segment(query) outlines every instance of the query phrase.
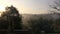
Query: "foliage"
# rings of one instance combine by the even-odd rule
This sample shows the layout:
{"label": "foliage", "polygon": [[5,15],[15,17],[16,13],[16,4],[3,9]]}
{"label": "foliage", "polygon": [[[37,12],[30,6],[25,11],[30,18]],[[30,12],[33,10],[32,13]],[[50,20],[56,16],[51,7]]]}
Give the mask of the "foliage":
{"label": "foliage", "polygon": [[0,28],[4,27],[5,29],[7,25],[7,28],[11,27],[10,26],[15,28],[16,29],[21,29],[22,28],[21,23],[21,16],[18,11],[15,7],[11,6],[12,7],[6,7],[6,11],[2,13],[1,18],[2,18],[0,22],[1,22],[0,25],[1,23],[0,27],[1,26]]}

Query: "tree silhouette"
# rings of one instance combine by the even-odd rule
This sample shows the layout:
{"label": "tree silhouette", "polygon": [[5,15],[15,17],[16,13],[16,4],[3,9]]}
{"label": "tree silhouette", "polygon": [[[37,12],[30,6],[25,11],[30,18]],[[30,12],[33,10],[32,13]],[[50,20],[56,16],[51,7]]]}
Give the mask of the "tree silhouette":
{"label": "tree silhouette", "polygon": [[16,29],[21,29],[21,16],[18,11],[15,7],[11,6],[12,7],[6,7],[5,9],[6,11],[2,13],[1,17],[3,17],[7,19],[5,20],[9,23],[10,27],[14,28],[13,27]]}
{"label": "tree silhouette", "polygon": [[50,5],[48,6],[52,8],[52,10],[51,12],[55,13],[59,13],[60,11],[60,0],[56,0],[52,3],[55,3],[52,5]]}
{"label": "tree silhouette", "polygon": [[[60,0],[54,0],[54,4],[50,5],[49,5],[52,9],[51,13],[52,12],[56,14],[56,12],[59,16],[60,14]],[[60,18],[58,19],[56,19],[53,24],[53,31],[56,32],[60,32],[59,30],[60,30],[58,27],[59,26],[60,26],[59,24],[58,26],[57,23],[60,24]]]}

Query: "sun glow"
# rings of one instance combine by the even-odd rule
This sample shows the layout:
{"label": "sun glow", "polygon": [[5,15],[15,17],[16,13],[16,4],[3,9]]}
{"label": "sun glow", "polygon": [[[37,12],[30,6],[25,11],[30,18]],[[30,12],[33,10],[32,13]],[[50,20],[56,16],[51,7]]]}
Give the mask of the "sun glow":
{"label": "sun glow", "polygon": [[5,6],[0,5],[0,11],[5,11]]}
{"label": "sun glow", "polygon": [[10,1],[11,0],[0,0],[0,17],[2,12],[3,13],[5,11],[5,7],[12,5]]}
{"label": "sun glow", "polygon": [[12,5],[10,1],[11,0],[0,0],[0,12],[3,11],[5,11],[5,7]]}
{"label": "sun glow", "polygon": [[0,16],[1,18],[1,14],[4,10],[5,12],[5,6],[1,5],[0,6]]}

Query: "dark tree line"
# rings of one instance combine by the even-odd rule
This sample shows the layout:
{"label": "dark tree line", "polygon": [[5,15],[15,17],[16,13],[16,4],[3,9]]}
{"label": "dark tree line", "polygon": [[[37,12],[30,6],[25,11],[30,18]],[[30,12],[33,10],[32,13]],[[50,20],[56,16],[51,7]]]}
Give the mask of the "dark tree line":
{"label": "dark tree line", "polygon": [[[46,31],[44,32],[49,33],[53,32],[53,27],[51,27],[53,23],[53,20],[52,19],[48,20],[49,19],[44,19],[41,17],[38,21],[40,22],[36,22],[37,24],[38,25],[33,25],[33,30],[34,30],[36,34],[42,33],[40,32],[42,31]],[[35,26],[35,27],[34,28],[34,26]],[[36,30],[37,31],[35,31],[35,30]]]}
{"label": "dark tree line", "polygon": [[[18,11],[15,7],[11,6],[12,7],[6,7],[6,11],[1,14],[0,21],[0,29],[6,29],[10,28],[15,29],[13,28],[17,29],[21,29],[22,27],[22,23],[21,19],[22,21],[22,16],[20,15]],[[60,18],[56,20],[50,19],[51,20],[45,19],[44,20],[41,16],[38,20],[34,20],[30,19],[28,22],[28,28],[31,29],[32,29],[32,31],[36,34],[40,34],[42,32],[40,31],[45,31],[47,33],[56,32],[60,32],[60,29],[57,30],[56,27],[56,25],[60,24]]]}
{"label": "dark tree line", "polygon": [[8,29],[9,27],[10,26],[15,28],[16,29],[21,29],[22,28],[21,23],[22,23],[21,18],[22,18],[18,11],[15,7],[11,6],[12,7],[6,7],[5,9],[6,11],[2,13],[0,19],[1,17],[0,22],[0,28],[3,29]]}
{"label": "dark tree line", "polygon": [[[29,19],[31,20],[27,22],[31,25],[27,25],[31,28],[29,29],[33,29],[31,30],[36,34],[40,34],[42,30],[43,31],[46,33],[53,33],[60,32],[60,30],[58,26],[60,26],[57,24],[60,24],[60,18],[55,20],[56,19],[50,18],[52,19],[45,19],[42,17],[41,17],[38,19],[33,20],[35,19]],[[30,24],[31,23],[33,24]]]}

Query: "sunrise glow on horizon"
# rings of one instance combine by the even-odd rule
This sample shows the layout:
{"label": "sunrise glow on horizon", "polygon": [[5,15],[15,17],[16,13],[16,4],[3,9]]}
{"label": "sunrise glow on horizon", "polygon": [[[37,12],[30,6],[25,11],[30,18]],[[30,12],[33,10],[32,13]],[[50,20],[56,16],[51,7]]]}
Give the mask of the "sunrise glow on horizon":
{"label": "sunrise glow on horizon", "polygon": [[5,11],[5,7],[7,6],[11,6],[12,5],[18,9],[21,14],[26,14],[24,13],[31,14],[37,14],[48,13],[47,11],[48,7],[47,8],[48,1],[51,1],[49,0],[0,0],[0,11]]}

